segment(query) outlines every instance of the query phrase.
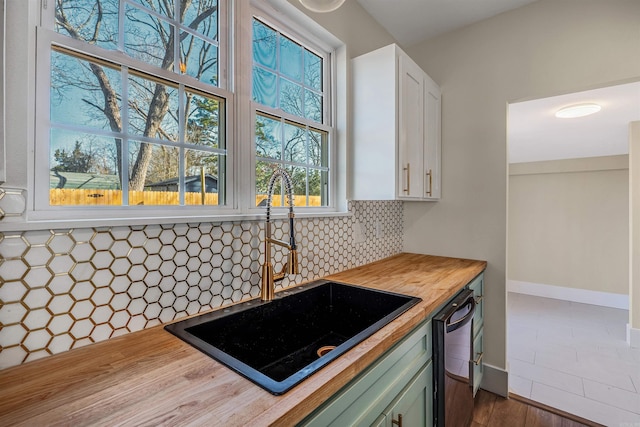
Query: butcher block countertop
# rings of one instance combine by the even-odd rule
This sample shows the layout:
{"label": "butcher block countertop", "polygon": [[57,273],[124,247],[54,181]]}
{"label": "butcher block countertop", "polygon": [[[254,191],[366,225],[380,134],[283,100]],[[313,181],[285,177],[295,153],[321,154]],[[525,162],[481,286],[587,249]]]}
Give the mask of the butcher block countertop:
{"label": "butcher block countertop", "polygon": [[89,425],[187,425],[260,426],[267,425],[290,426],[304,418],[401,339],[442,304],[485,269],[487,262],[404,253],[363,266],[332,275],[328,279],[420,297],[422,301],[364,341],[283,395],[274,396],[159,327],[155,327],[56,355],[20,366],[0,371],[0,425],[70,425],[74,426]]}

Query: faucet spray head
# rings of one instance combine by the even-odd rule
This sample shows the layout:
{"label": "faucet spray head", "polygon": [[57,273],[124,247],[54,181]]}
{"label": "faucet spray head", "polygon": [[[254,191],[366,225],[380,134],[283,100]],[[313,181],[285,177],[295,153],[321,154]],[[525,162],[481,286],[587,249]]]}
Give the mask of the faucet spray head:
{"label": "faucet spray head", "polygon": [[291,249],[293,250],[290,250],[287,256],[287,274],[291,274],[295,275],[299,274],[299,267],[298,254],[296,249]]}
{"label": "faucet spray head", "polygon": [[[262,265],[261,296],[262,301],[271,301],[275,295],[274,282],[284,279],[286,274],[299,274],[299,265],[297,251],[294,234],[294,211],[293,184],[290,176],[284,169],[278,169],[273,174],[270,179],[267,189],[267,202],[265,228],[264,249],[265,263]],[[289,207],[289,233],[290,237],[289,244],[282,241],[271,238],[270,212],[274,185],[277,178],[282,178],[283,184],[286,190],[286,194]],[[271,243],[286,247],[290,250],[287,256],[287,262],[282,272],[275,274],[273,270],[273,266],[271,262]]]}

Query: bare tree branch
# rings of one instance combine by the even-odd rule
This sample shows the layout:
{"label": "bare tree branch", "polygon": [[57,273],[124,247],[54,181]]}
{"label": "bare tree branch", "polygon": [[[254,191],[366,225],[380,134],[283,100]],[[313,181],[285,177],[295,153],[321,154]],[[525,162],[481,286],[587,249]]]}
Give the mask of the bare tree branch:
{"label": "bare tree branch", "polygon": [[[173,97],[171,88],[160,82],[154,82],[149,79],[139,83],[130,78],[129,108],[136,112],[140,120],[139,127],[143,135],[152,138],[158,135],[169,140],[175,140],[175,136],[162,127],[164,117],[172,117],[175,123],[179,123],[177,106],[174,112],[171,108]],[[114,16],[115,12],[100,0],[87,1],[77,8],[82,9],[83,14],[74,14],[69,3],[63,0],[56,0],[56,25],[62,32],[66,32],[70,37],[93,44],[103,43],[105,37],[101,33],[106,34],[109,42],[113,42],[114,31],[105,20],[105,16]],[[151,58],[154,54],[160,68],[172,71],[175,63],[174,50],[175,42],[181,42],[193,34],[183,31],[180,35],[175,34],[177,27],[148,14],[149,19],[138,19],[131,13],[127,18],[133,29],[140,29],[141,38],[148,34],[152,34],[160,46],[150,46],[147,42],[137,45],[127,44],[127,52]],[[106,118],[112,131],[121,132],[123,128],[119,95],[122,88],[113,87],[103,65],[78,59],[78,63],[87,64],[88,75],[93,75],[94,83],[89,79],[77,81],[71,73],[63,83],[102,95],[103,104],[87,98],[83,98],[84,103]],[[129,190],[143,190],[152,158],[152,145],[145,143],[140,143],[136,158],[131,160]],[[211,47],[207,42],[198,50],[192,39],[184,54],[184,62],[195,55],[197,60],[196,78],[201,78],[216,62],[208,60]],[[219,9],[208,2],[201,1],[192,22],[184,24],[196,32],[205,23],[204,29],[212,28],[206,23]],[[154,9],[154,4],[165,9],[169,16],[174,16],[174,0],[161,0],[157,3],[147,0],[145,6]],[[123,157],[122,144],[116,141],[117,173],[121,177],[127,172],[122,170]],[[192,6],[192,0],[185,0],[180,2],[179,21],[183,23],[185,17]],[[185,121],[190,110],[191,94],[186,98]],[[59,88],[51,88],[60,91],[60,97],[64,96],[64,92]],[[112,31],[103,31],[103,24]],[[132,86],[137,91],[134,96],[131,91]],[[130,9],[137,11],[143,9]]]}

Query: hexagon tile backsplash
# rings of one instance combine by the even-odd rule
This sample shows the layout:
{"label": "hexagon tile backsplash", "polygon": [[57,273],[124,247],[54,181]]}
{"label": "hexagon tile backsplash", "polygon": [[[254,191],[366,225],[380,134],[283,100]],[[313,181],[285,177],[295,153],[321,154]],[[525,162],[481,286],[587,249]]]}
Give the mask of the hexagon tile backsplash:
{"label": "hexagon tile backsplash", "polygon": [[[225,305],[259,295],[264,223],[260,221],[232,222],[33,231],[0,233],[0,369],[16,365]],[[298,219],[295,224],[300,260],[300,274],[284,280],[278,287],[285,287],[396,254],[402,250],[403,204],[397,201],[352,201],[349,205],[352,216]],[[274,221],[272,225],[274,238],[282,238],[288,234],[288,221]],[[284,251],[274,248],[275,269],[281,269]],[[362,242],[356,243],[355,221],[363,226]]]}

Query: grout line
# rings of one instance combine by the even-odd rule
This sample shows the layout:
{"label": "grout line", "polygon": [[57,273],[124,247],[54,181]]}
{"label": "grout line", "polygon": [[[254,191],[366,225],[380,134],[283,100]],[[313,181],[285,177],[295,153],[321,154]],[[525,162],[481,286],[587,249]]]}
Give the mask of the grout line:
{"label": "grout line", "polygon": [[[531,381],[531,385],[529,395],[532,395],[534,382],[567,393],[610,407],[613,410],[618,408],[607,403],[586,396],[586,389],[585,380],[593,381],[597,383],[623,391],[633,393],[633,391],[627,389],[604,383],[600,380],[596,380],[585,377],[580,373],[576,375],[572,373],[568,373],[553,367],[539,365],[539,350],[547,344],[539,341],[544,337],[543,331],[534,327],[536,339],[534,343],[533,358],[533,365],[579,378],[582,386],[582,396],[568,391],[519,375],[523,378]],[[603,352],[602,357],[615,358],[622,361],[629,362],[615,346],[614,343],[607,343],[607,337],[611,337],[615,339],[616,335],[611,333],[618,330],[615,323],[607,324],[605,330],[606,336],[603,341],[602,337],[597,338],[596,349],[616,350],[614,356]],[[578,350],[584,346],[583,342],[586,338],[583,331],[578,331],[575,324],[570,327],[570,338],[557,343],[564,342],[574,350],[575,358],[577,362],[583,359],[579,353],[585,349]],[[537,319],[534,312],[529,313],[530,305],[521,304],[519,299],[519,303],[510,307],[515,313],[519,309],[526,309],[524,313],[517,313],[518,320],[521,324],[526,326],[528,322],[535,324]],[[636,394],[640,394],[640,385],[637,378],[634,382],[634,377],[626,373]],[[570,308],[582,307],[582,304],[570,304]],[[570,313],[569,319],[576,318],[576,313]],[[633,363],[636,359],[632,353],[630,362]],[[525,397],[518,396],[527,402],[531,399]],[[543,404],[532,401],[534,406],[539,406]],[[552,412],[563,412],[556,409],[552,408]],[[525,363],[529,362],[515,358],[514,359]],[[510,396],[517,397],[510,391]],[[573,342],[576,338],[581,342]],[[628,409],[622,408],[618,409],[628,411]],[[602,317],[598,312],[598,318]],[[590,425],[600,425],[598,424],[587,424]]]}
{"label": "grout line", "polygon": [[[612,405],[606,402],[601,401],[587,396],[581,396],[547,384],[538,383],[546,387],[552,388],[565,393],[572,394],[575,396],[577,396],[589,401],[594,402],[607,407],[613,411],[621,411],[633,413],[635,412],[630,410]],[[601,384],[605,385],[607,384],[599,383]],[[618,388],[620,390],[624,390],[619,388]],[[616,388],[618,387],[613,387]]]}
{"label": "grout line", "polygon": [[546,366],[540,365],[536,365],[537,367],[565,375],[579,379],[583,386],[583,393],[582,395],[560,388],[556,386],[539,381],[532,379],[534,378],[529,378],[533,383],[537,383],[542,385],[560,390],[564,392],[578,396],[585,397],[584,390],[583,377],[579,375],[574,374],[565,372],[556,368],[551,368]]}
{"label": "grout line", "polygon": [[[605,405],[625,411],[640,414],[640,408],[632,410],[622,407],[618,406],[588,397],[585,391],[585,397],[593,401],[598,402]],[[633,392],[628,390],[613,386],[609,384],[594,380],[588,379],[587,380],[601,385],[608,388],[618,390],[624,392],[635,394],[640,394],[637,392]],[[634,384],[633,379],[629,374],[629,376],[633,385],[635,389],[635,382]]]}
{"label": "grout line", "polygon": [[600,424],[571,413],[561,410],[522,396],[509,392],[509,397],[515,400],[540,409],[585,425],[591,427],[606,427]]}

